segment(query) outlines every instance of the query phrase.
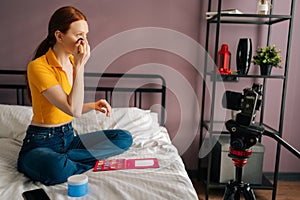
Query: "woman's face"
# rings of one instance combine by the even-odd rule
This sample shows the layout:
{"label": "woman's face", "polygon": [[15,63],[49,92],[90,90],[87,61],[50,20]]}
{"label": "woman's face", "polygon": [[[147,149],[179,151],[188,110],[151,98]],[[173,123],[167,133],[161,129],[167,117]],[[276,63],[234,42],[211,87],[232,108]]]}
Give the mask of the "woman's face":
{"label": "woman's face", "polygon": [[72,23],[71,24],[69,30],[64,34],[63,35],[62,40],[62,44],[67,52],[69,53],[73,53],[75,50],[75,44],[79,38],[81,38],[86,41],[87,41],[87,37],[88,31],[89,31],[87,22],[84,20],[80,20]]}

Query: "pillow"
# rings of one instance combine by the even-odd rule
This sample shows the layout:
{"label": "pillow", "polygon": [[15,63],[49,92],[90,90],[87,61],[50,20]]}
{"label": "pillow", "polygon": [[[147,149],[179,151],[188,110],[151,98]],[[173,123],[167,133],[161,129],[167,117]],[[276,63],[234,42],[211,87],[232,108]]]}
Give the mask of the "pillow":
{"label": "pillow", "polygon": [[25,136],[26,130],[31,121],[33,113],[32,112],[32,108],[29,106],[10,105],[0,104],[0,137],[8,138],[12,138],[17,140],[22,141]]}
{"label": "pillow", "polygon": [[76,132],[80,134],[91,132],[99,130],[112,129],[123,129],[132,131],[136,129],[142,130],[143,128],[147,128],[155,126],[158,126],[157,118],[157,114],[152,112],[149,110],[144,110],[134,107],[126,107],[124,108],[113,108],[110,117],[106,117],[105,114],[98,111],[91,111],[82,115],[80,118],[75,118],[73,121],[73,126]]}
{"label": "pillow", "polygon": [[[75,133],[82,134],[91,132],[99,130],[110,129],[123,129],[131,131],[139,130],[139,131],[155,127],[158,127],[157,114],[152,112],[149,110],[144,110],[134,107],[128,107],[124,108],[113,108],[110,117],[106,117],[105,114],[94,110],[82,115],[80,118],[74,118],[73,123],[72,122],[75,132]],[[32,114],[32,109],[30,106],[8,105],[0,104],[0,137],[8,138],[12,138],[17,140],[22,141],[25,136],[27,128],[31,121],[33,113]]]}
{"label": "pillow", "polygon": [[102,129],[101,128],[97,122],[97,115],[101,115],[99,111],[99,114],[98,112],[94,110],[92,111],[91,111],[82,115],[82,116],[78,118],[74,118],[72,123],[75,133],[78,134],[86,133],[91,132],[98,130]]}

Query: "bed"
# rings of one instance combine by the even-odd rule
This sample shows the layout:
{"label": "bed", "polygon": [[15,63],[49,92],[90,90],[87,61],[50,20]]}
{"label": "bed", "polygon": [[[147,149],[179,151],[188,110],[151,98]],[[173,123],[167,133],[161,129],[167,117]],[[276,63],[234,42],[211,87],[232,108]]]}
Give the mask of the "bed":
{"label": "bed", "polygon": [[[113,86],[90,88],[86,85],[86,90],[90,90],[104,93],[103,96],[113,103],[115,96],[114,92],[130,92],[130,97],[128,101],[133,104],[123,107],[113,106],[111,117],[107,118],[104,114],[94,111],[82,115],[82,117],[74,119],[73,124],[76,134],[84,134],[92,131],[104,129],[114,129],[119,128],[128,130],[132,133],[133,139],[133,144],[127,152],[110,158],[123,158],[127,159],[136,158],[158,158],[159,168],[151,169],[141,169],[121,170],[97,172],[90,170],[84,173],[88,176],[88,194],[80,198],[76,198],[68,197],[67,183],[60,184],[52,186],[46,186],[38,182],[33,182],[25,176],[17,171],[16,166],[17,157],[25,134],[26,129],[32,117],[32,111],[30,105],[26,105],[26,87],[23,79],[11,82],[13,78],[0,79],[0,92],[4,92],[6,97],[11,95],[6,94],[8,90],[13,90],[17,100],[16,105],[11,102],[3,102],[3,97],[0,102],[0,198],[13,200],[22,199],[22,192],[33,189],[43,188],[52,200],[71,199],[116,199],[120,200],[125,199],[129,200],[156,199],[178,199],[197,200],[198,198],[196,193],[185,169],[183,162],[176,149],[172,144],[168,134],[167,129],[163,126],[164,122],[165,92],[165,83],[161,76],[153,75],[125,75],[128,79],[136,82],[136,79],[158,79],[162,82],[160,87],[156,84],[139,84],[143,86],[138,88]],[[145,108],[142,104],[142,97],[146,93],[159,93],[161,106],[158,113]],[[24,75],[23,71],[0,70],[0,75],[7,77],[11,75]],[[112,78],[124,78],[123,74],[101,74],[101,77]],[[96,73],[87,73],[85,77],[96,77],[100,75]]]}

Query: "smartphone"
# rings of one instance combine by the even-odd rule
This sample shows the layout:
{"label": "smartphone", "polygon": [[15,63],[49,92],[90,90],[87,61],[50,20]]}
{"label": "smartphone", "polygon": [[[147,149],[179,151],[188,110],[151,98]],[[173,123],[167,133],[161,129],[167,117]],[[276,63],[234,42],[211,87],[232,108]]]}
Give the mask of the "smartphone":
{"label": "smartphone", "polygon": [[22,195],[25,200],[50,200],[50,199],[46,192],[41,188],[37,189],[36,189],[23,192]]}

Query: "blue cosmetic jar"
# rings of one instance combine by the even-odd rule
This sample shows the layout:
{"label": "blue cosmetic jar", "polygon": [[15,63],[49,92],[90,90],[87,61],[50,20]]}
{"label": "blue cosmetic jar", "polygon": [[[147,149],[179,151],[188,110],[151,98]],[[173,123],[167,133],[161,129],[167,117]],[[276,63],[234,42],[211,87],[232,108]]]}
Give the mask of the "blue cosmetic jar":
{"label": "blue cosmetic jar", "polygon": [[71,197],[80,197],[86,195],[88,192],[88,178],[87,176],[83,174],[78,174],[80,175],[74,175],[69,177],[68,180],[68,195]]}

